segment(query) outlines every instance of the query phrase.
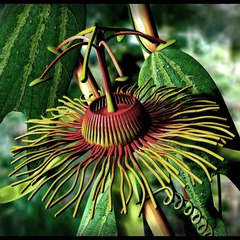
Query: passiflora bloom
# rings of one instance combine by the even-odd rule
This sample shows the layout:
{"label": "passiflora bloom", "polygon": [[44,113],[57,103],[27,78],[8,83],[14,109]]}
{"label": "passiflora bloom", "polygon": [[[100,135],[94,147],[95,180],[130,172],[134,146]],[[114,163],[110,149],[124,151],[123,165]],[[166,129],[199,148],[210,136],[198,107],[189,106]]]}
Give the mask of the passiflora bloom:
{"label": "passiflora bloom", "polygon": [[[42,201],[48,199],[46,207],[50,208],[67,198],[67,203],[55,214],[58,215],[70,206],[74,205],[74,217],[76,216],[82,200],[89,188],[95,183],[92,196],[92,212],[93,214],[98,195],[105,190],[106,180],[110,175],[110,182],[108,190],[109,198],[109,210],[112,210],[112,191],[116,173],[120,172],[119,192],[122,205],[122,213],[126,214],[128,205],[131,199],[134,189],[130,178],[130,174],[135,177],[136,181],[139,185],[142,193],[140,199],[139,212],[140,214],[146,197],[150,197],[154,205],[156,205],[153,195],[154,190],[149,177],[158,183],[159,188],[167,186],[173,178],[184,188],[186,183],[178,177],[181,172],[188,174],[195,181],[202,184],[202,180],[197,176],[197,172],[191,168],[189,163],[193,162],[200,167],[211,181],[210,171],[217,170],[215,166],[201,155],[194,152],[196,150],[217,159],[223,161],[222,157],[210,150],[207,146],[214,145],[223,146],[227,140],[231,140],[234,136],[224,123],[226,119],[218,115],[219,106],[216,102],[208,100],[199,95],[192,94],[189,87],[182,88],[151,85],[150,80],[141,86],[133,85],[129,87],[119,88],[112,94],[118,110],[108,113],[106,95],[102,94],[88,105],[85,100],[79,99],[72,100],[66,97],[59,101],[62,106],[46,110],[49,116],[26,121],[32,125],[28,132],[17,138],[22,140],[27,144],[13,147],[14,156],[18,155],[13,164],[19,163],[10,174],[23,178],[12,185],[27,182],[23,192],[33,185],[37,185],[28,198],[31,199],[44,185],[49,184]],[[64,188],[69,179],[72,179],[69,190]],[[25,170],[29,164],[36,167]],[[60,194],[60,188],[64,193]]]}

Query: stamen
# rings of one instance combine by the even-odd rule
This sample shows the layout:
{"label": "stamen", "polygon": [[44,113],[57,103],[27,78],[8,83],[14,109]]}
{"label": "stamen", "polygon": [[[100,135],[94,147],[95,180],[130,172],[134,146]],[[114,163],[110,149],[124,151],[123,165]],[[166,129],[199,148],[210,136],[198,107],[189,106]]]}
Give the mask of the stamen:
{"label": "stamen", "polygon": [[[93,218],[99,195],[105,191],[106,182],[110,181],[107,192],[109,198],[108,207],[111,212],[113,205],[112,193],[117,171],[119,171],[119,194],[122,206],[121,213],[127,214],[129,203],[135,190],[130,178],[130,174],[135,178],[141,190],[139,211],[138,215],[140,216],[145,201],[148,197],[156,208],[157,206],[150,180],[146,176],[147,171],[157,180],[160,187],[171,200],[172,194],[168,186],[171,182],[171,177],[175,180],[185,189],[186,183],[179,174],[185,173],[189,175],[193,184],[198,183],[202,185],[203,181],[193,169],[195,163],[206,175],[208,180],[212,181],[211,174],[218,169],[209,159],[214,158],[223,162],[224,158],[211,150],[210,146],[224,146],[228,140],[232,140],[234,136],[230,131],[226,118],[217,115],[220,107],[217,103],[187,92],[191,87],[181,88],[163,86],[159,87],[150,84],[150,78],[141,86],[133,85],[119,88],[113,95],[118,110],[111,112],[107,111],[107,96],[103,95],[93,100],[89,106],[80,97],[72,100],[65,96],[60,100],[61,106],[47,110],[49,117],[28,120],[27,123],[32,124],[29,131],[16,139],[21,141],[27,145],[12,147],[14,156],[22,154],[11,162],[13,164],[20,162],[10,174],[25,177],[12,185],[14,186],[25,182],[22,193],[35,185],[28,199],[31,200],[39,190],[48,183],[51,183],[41,200],[44,201],[49,197],[45,208],[51,208],[69,196],[70,200],[54,215],[57,216],[74,204],[73,218],[76,216],[83,198],[93,182],[96,181],[91,195],[92,205],[89,217]],[[71,178],[72,183],[61,195],[60,191]],[[23,170],[30,164],[37,164],[33,169]],[[88,179],[86,174],[91,165],[93,168]],[[196,149],[201,155],[191,151]]]}

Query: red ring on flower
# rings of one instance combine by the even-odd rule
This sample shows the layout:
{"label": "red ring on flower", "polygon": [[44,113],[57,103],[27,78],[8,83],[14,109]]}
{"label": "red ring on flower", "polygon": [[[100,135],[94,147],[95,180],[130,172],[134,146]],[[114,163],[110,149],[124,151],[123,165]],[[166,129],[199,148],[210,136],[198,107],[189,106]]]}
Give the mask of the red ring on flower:
{"label": "red ring on flower", "polygon": [[147,112],[139,100],[129,94],[123,93],[114,93],[114,97],[117,105],[118,110],[116,112],[110,113],[107,110],[106,96],[102,96],[92,101],[85,113],[85,114],[82,126],[82,134],[86,141],[91,144],[95,144],[107,147],[120,144],[122,145],[126,144],[130,142],[141,135],[145,132],[146,128],[149,124],[149,116]]}

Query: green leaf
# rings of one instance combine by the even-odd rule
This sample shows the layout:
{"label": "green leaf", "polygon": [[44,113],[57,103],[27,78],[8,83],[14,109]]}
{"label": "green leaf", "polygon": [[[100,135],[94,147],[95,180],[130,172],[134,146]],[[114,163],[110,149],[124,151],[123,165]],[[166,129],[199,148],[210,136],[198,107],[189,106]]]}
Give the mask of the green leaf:
{"label": "green leaf", "polygon": [[229,141],[226,147],[234,148],[239,149],[239,145],[240,141],[238,133],[229,112],[224,100],[217,86],[209,74],[203,66],[191,56],[178,49],[167,48],[160,51],[155,51],[146,59],[141,68],[138,81],[139,85],[141,85],[147,80],[152,77],[153,83],[159,86],[171,86],[182,87],[191,86],[192,93],[203,94],[208,98],[219,103],[221,107],[220,113],[228,119],[228,124],[230,125],[232,133],[234,133],[236,137],[234,141]]}
{"label": "green leaf", "polygon": [[[116,171],[114,179],[114,185],[112,189],[112,193],[113,209],[110,213],[109,208],[109,190],[110,176],[109,174],[105,185],[105,189],[103,193],[99,194],[96,204],[94,214],[91,220],[91,215],[92,201],[91,197],[93,190],[90,193],[79,227],[77,234],[77,236],[144,236],[144,230],[143,219],[142,215],[138,217],[139,205],[135,204],[139,201],[137,190],[136,180],[130,173],[130,178],[134,189],[133,194],[131,200],[128,205],[128,210],[126,215],[121,213],[122,208],[122,204],[121,200],[119,187],[120,181],[120,173]],[[96,182],[92,188],[93,189],[96,187]]]}
{"label": "green leaf", "polygon": [[125,35],[119,35],[116,37],[118,42],[121,42],[125,37]]}
{"label": "green leaf", "polygon": [[[222,96],[214,81],[204,67],[193,58],[187,54],[179,50],[173,49],[165,49],[153,52],[146,60],[143,64],[139,76],[139,85],[141,85],[150,78],[153,78],[153,83],[159,86],[168,86],[185,87],[191,85],[193,93],[202,94],[206,96],[207,98],[218,102],[220,106],[220,114],[228,119],[227,123],[230,127],[230,131],[235,134],[234,140],[227,143],[226,147],[235,149],[239,149],[239,144],[240,142],[238,133]],[[192,202],[201,212],[216,234],[224,236],[227,234],[222,220],[214,206],[212,196],[210,184],[203,170],[194,163],[189,163],[189,167],[194,170],[198,177],[203,180],[203,184],[201,185],[197,183],[193,185],[191,180],[187,174],[183,172],[178,176],[188,182],[186,190]],[[226,159],[222,162],[206,155],[205,158],[213,163],[218,168],[217,172],[224,174],[230,178],[237,187],[240,187],[239,171],[240,167],[239,163],[232,163]],[[188,226],[188,235],[197,235],[196,230],[197,226],[193,226],[190,229],[189,218],[186,222],[186,226]],[[201,154],[197,150],[195,154]]]}
{"label": "green leaf", "polygon": [[0,123],[6,114],[12,111],[19,111],[23,113],[27,119],[32,118],[38,118],[45,113],[45,108],[50,108],[58,104],[58,99],[67,94],[67,90],[71,80],[75,64],[80,49],[75,49],[62,58],[61,62],[58,62],[49,73],[52,79],[43,83],[33,87],[29,87],[29,83],[40,76],[45,69],[56,56],[46,48],[50,45],[58,46],[65,39],[74,35],[85,28],[86,20],[86,12],[85,5],[79,4],[6,4],[1,15],[0,22],[0,84]]}
{"label": "green leaf", "polygon": [[175,39],[172,39],[168,40],[165,44],[161,43],[156,49],[157,53],[158,52],[174,44],[176,41]]}
{"label": "green leaf", "polygon": [[[99,194],[96,205],[96,207],[93,219],[90,218],[91,212],[92,202],[91,198],[92,190],[89,196],[85,210],[83,214],[77,234],[77,236],[117,236],[117,228],[115,216],[114,211],[109,212],[108,205],[109,200],[108,195],[108,191],[106,190],[103,193]],[[107,190],[110,181],[110,177],[108,175],[108,178],[106,182],[106,188]],[[94,185],[93,188],[91,189],[94,189]]]}
{"label": "green leaf", "polygon": [[[219,111],[222,116],[228,118],[227,123],[230,127],[230,130],[235,136],[232,141],[228,141],[225,147],[232,149],[239,150],[240,142],[239,135],[225,102],[217,86],[211,76],[201,64],[189,55],[180,50],[169,48],[168,49],[164,49],[159,52],[155,51],[146,59],[141,68],[138,81],[140,85],[150,78],[153,78],[153,83],[159,86],[161,85],[183,87],[191,85],[193,93],[204,94],[207,98],[217,102],[221,106]],[[218,172],[225,175],[240,189],[240,164],[231,162],[227,158],[223,162],[215,161],[214,163],[218,168]]]}

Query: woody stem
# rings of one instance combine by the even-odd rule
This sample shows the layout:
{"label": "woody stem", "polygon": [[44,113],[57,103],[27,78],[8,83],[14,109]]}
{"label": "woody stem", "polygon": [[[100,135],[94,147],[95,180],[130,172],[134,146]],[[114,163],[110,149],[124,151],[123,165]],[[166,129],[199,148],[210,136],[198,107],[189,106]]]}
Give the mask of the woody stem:
{"label": "woody stem", "polygon": [[[168,222],[160,206],[158,205],[156,210],[154,207],[150,199],[145,202],[143,209],[143,215],[147,222],[152,232],[156,236],[173,236],[174,234],[169,223]],[[129,4],[130,9],[132,16],[133,22],[136,30],[158,38],[157,32],[151,12],[150,6],[147,4]],[[152,52],[156,49],[157,45],[145,39],[140,38],[144,46],[151,52]],[[142,49],[145,60],[148,56],[148,53]]]}
{"label": "woody stem", "polygon": [[[129,6],[131,13],[134,25],[136,30],[154,37],[158,38],[158,34],[157,31],[151,11],[150,6],[147,4],[129,4]],[[141,37],[140,38],[140,39],[144,46],[151,52],[152,52],[156,49],[157,45],[156,43],[153,43],[148,40]],[[143,49],[144,58],[146,59],[148,55]]]}

